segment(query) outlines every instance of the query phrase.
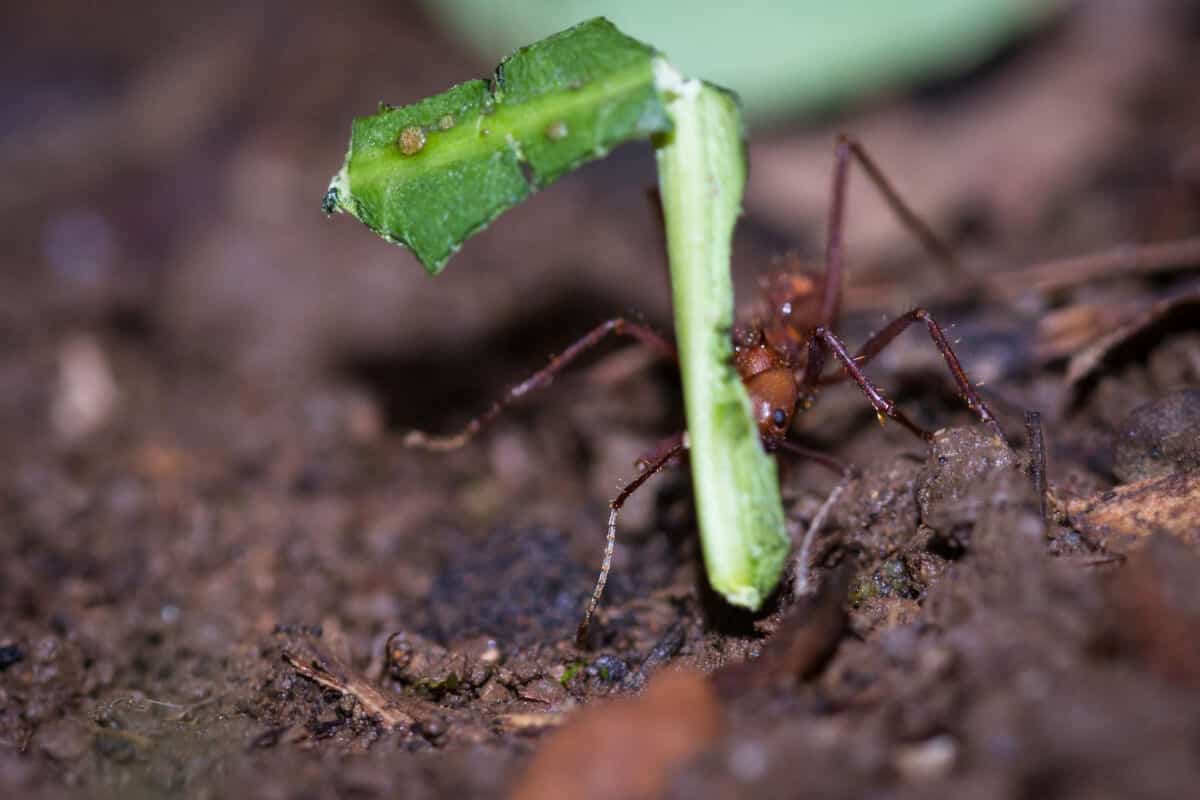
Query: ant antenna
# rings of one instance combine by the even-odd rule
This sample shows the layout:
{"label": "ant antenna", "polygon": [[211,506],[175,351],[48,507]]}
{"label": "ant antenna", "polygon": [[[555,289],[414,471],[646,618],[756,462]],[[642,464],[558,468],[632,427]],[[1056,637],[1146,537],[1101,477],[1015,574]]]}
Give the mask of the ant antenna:
{"label": "ant antenna", "polygon": [[594,589],[583,617],[576,631],[576,645],[585,649],[589,632],[591,619],[599,603],[608,579],[615,547],[617,517],[626,500],[641,487],[644,482],[667,466],[675,457],[683,453],[689,447],[686,432],[680,434],[675,442],[647,466],[644,471],[627,484],[610,504],[610,513],[608,522],[605,547],[601,569]]}

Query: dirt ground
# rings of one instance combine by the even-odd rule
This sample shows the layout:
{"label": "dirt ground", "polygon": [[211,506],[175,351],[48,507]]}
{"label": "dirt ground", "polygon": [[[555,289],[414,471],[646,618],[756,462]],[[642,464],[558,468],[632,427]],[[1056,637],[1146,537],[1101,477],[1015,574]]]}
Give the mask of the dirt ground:
{"label": "dirt ground", "polygon": [[[963,406],[927,337],[909,332],[870,371],[920,424],[939,431],[931,447],[875,416],[852,387],[832,387],[796,423],[795,440],[862,468],[833,508],[813,549],[809,594],[787,585],[759,615],[734,612],[705,586],[686,469],[656,477],[625,509],[614,570],[587,650],[573,636],[599,563],[608,502],[640,456],[683,424],[675,374],[630,349],[611,346],[454,454],[413,453],[400,440],[411,427],[449,432],[600,319],[631,312],[668,331],[667,283],[642,193],[654,180],[650,152],[635,146],[563,180],[471,241],[442,277],[430,281],[411,258],[347,219],[323,220],[318,205],[356,113],[417,98],[488,69],[405,4],[121,5],[80,13],[73,3],[33,4],[4,25],[0,303],[0,786],[5,797],[757,797],[1182,798],[1200,786],[1200,293],[1196,237],[1200,230],[1200,16],[1191,2],[1096,0],[965,78],[882,97],[826,122],[753,133],[752,183],[735,266],[741,301],[784,252],[818,261],[833,130],[855,131],[962,255],[966,271],[950,278],[929,263],[857,180],[850,210],[848,311],[840,329],[852,344],[918,301],[950,326],[963,363],[997,413],[1010,445],[991,437]],[[837,481],[816,465],[781,460],[785,505],[799,537]],[[1057,259],[1137,243],[1177,243],[1172,269],[1138,271],[1145,257],[1080,279]],[[1044,475],[1024,412],[1040,411],[1046,458]]]}

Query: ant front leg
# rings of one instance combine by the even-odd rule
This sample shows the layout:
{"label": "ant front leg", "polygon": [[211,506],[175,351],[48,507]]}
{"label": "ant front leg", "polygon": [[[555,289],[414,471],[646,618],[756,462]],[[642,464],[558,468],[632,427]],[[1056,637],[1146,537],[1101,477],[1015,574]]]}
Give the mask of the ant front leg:
{"label": "ant front leg", "polygon": [[[849,362],[845,362],[841,373],[820,378],[820,384],[833,384],[854,376],[850,365],[856,369],[867,364],[911,325],[919,322],[924,324],[931,339],[941,354],[954,380],[960,395],[971,410],[1003,440],[1004,436],[999,424],[974,385],[968,379],[963,368],[943,330],[926,309],[916,308],[898,317],[872,336]],[[855,377],[861,387],[862,381]]]}
{"label": "ant front leg", "polygon": [[927,442],[932,440],[932,433],[918,426],[890,400],[886,398],[860,368],[838,337],[826,328],[818,327],[814,332],[814,342],[828,347],[836,359],[842,363],[844,369],[857,384],[871,403],[881,421],[886,417],[898,422],[917,436]]}
{"label": "ant front leg", "polygon": [[561,354],[553,357],[548,365],[509,389],[482,414],[469,421],[463,430],[453,435],[437,436],[414,430],[405,435],[404,444],[408,447],[441,452],[459,449],[495,418],[508,406],[531,392],[549,386],[556,375],[587,351],[595,347],[610,334],[630,337],[668,359],[677,360],[676,348],[672,343],[648,327],[622,318],[615,318],[603,322],[566,348]]}
{"label": "ant front leg", "polygon": [[659,449],[656,457],[646,465],[640,474],[627,484],[610,504],[610,513],[607,530],[605,547],[601,569],[583,618],[579,624],[576,635],[576,643],[581,649],[586,647],[590,626],[590,622],[603,593],[611,567],[615,546],[617,517],[625,502],[651,477],[669,465],[678,456],[682,455],[688,448],[687,432],[681,432]]}

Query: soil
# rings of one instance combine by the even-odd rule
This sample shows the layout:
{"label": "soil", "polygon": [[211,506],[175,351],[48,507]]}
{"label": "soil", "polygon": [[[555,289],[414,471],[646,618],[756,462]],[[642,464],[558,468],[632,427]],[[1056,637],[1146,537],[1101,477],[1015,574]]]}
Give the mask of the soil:
{"label": "soil", "polygon": [[[635,310],[661,330],[670,328],[665,276],[641,193],[654,181],[650,154],[634,147],[545,191],[469,243],[443,276],[429,281],[411,258],[344,218],[326,223],[317,212],[327,176],[339,166],[350,119],[383,98],[402,103],[487,70],[410,7],[369,4],[211,4],[163,11],[118,3],[101,14],[51,2],[18,11],[4,33],[3,228],[0,236],[0,784],[6,797],[866,797],[1078,798],[1190,796],[1200,779],[1200,526],[1199,283],[1194,272],[1114,275],[1039,292],[1020,269],[1044,259],[1195,236],[1200,229],[1200,17],[1189,2],[1081,3],[1046,31],[961,81],[875,99],[858,115],[765,134],[765,141],[809,147],[863,118],[889,142],[883,168],[929,149],[913,128],[980,132],[1000,107],[1011,112],[989,176],[930,201],[934,226],[949,232],[975,278],[947,280],[896,229],[853,258],[843,334],[854,344],[915,296],[953,330],[961,360],[999,416],[1007,444],[971,419],[924,334],[906,333],[870,372],[936,440],[928,446],[894,424],[881,427],[854,387],[832,387],[796,422],[796,440],[859,466],[815,541],[807,595],[786,584],[758,615],[731,610],[704,584],[686,469],[657,476],[624,509],[615,566],[586,650],[572,639],[599,563],[608,502],[640,456],[682,425],[676,375],[630,349],[612,345],[455,453],[419,454],[401,445],[407,429],[451,430],[600,319]],[[771,205],[779,192],[760,183],[737,242],[739,295],[749,306],[755,282],[785,250],[816,260],[822,216]],[[1106,34],[1110,60],[1137,53],[1085,100],[1108,105],[1076,149],[1077,127],[1020,96],[1074,84]],[[818,466],[780,460],[787,514],[799,538],[837,481]],[[1060,142],[1059,168],[1018,175],[1023,147]],[[979,151],[945,146],[940,169],[980,176]],[[1026,410],[1040,410],[1048,463],[1034,457]],[[854,203],[848,229],[877,228],[880,210]],[[1070,94],[1053,113],[1072,117]]]}

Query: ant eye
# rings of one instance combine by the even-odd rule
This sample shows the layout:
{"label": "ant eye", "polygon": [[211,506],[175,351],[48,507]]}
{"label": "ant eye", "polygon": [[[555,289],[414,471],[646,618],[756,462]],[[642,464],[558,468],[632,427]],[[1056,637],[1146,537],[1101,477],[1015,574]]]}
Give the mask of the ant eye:
{"label": "ant eye", "polygon": [[771,420],[774,427],[782,429],[787,421],[787,416],[785,410],[781,408],[776,408],[772,413]]}

